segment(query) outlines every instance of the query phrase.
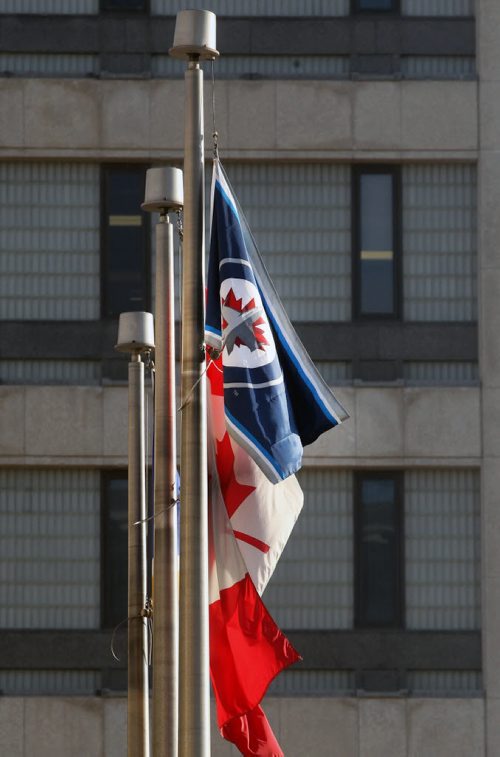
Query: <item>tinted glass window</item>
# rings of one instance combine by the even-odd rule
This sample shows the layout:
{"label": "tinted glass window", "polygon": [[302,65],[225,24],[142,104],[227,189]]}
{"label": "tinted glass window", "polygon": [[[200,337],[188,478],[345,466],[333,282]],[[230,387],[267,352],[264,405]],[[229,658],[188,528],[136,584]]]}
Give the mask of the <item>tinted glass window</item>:
{"label": "tinted glass window", "polygon": [[128,11],[132,10],[137,11],[145,11],[147,8],[146,0],[101,0],[101,6],[102,10],[118,10]]}
{"label": "tinted glass window", "polygon": [[398,500],[397,476],[373,477],[364,474],[358,479],[356,517],[356,577],[356,595],[357,622],[359,626],[381,627],[400,625],[402,616],[401,583],[401,536],[400,522],[401,506]]}
{"label": "tinted glass window", "polygon": [[354,282],[354,299],[356,315],[366,317],[392,317],[397,315],[398,307],[398,232],[399,219],[396,204],[396,169],[379,170],[356,169],[354,173],[354,265],[355,269]]}
{"label": "tinted glass window", "polygon": [[104,167],[103,216],[103,315],[112,317],[128,311],[149,311],[150,294],[149,227],[147,214],[141,211],[140,206],[144,196],[145,176],[145,167],[110,167]]}
{"label": "tinted glass window", "polygon": [[361,261],[361,308],[363,313],[392,313],[394,308],[394,293],[393,270],[394,252],[393,248],[392,175],[365,174],[361,176],[360,197],[361,245],[360,255]]}
{"label": "tinted glass window", "polygon": [[[105,627],[115,627],[127,617],[128,605],[128,471],[116,471],[102,473],[102,602],[102,622]],[[147,524],[147,578],[148,594],[151,595],[151,571],[154,546],[154,523],[150,519]],[[153,518],[152,473],[147,477],[147,500],[148,518]]]}
{"label": "tinted glass window", "polygon": [[395,10],[395,0],[358,0],[358,10]]}
{"label": "tinted glass window", "polygon": [[104,627],[114,627],[127,617],[127,593],[128,589],[127,566],[128,542],[128,492],[127,473],[105,475],[103,482],[103,536],[102,540],[103,552],[102,558],[103,574],[102,618]]}

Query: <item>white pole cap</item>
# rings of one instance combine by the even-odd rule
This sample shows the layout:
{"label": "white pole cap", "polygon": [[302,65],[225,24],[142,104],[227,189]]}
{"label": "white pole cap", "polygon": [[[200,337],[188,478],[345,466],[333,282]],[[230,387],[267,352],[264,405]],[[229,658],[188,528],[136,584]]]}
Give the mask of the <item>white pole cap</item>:
{"label": "white pole cap", "polygon": [[155,167],[146,170],[145,199],[141,206],[143,210],[151,212],[167,212],[181,209],[183,206],[183,175],[182,170],[172,167]]}
{"label": "white pole cap", "polygon": [[154,328],[153,315],[148,312],[137,311],[121,313],[119,317],[118,338],[115,348],[117,351],[135,354],[146,352],[154,349]]}
{"label": "white pole cap", "polygon": [[220,55],[216,48],[216,17],[213,12],[204,10],[182,10],[177,13],[173,47],[168,51],[173,58],[188,58],[192,56],[197,56],[201,59],[207,59],[212,60]]}

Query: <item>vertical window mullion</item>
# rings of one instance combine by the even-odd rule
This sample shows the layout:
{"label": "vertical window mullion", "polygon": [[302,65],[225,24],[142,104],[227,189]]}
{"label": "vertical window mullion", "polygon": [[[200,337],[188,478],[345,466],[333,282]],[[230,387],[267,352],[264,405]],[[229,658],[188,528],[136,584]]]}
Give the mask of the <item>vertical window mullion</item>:
{"label": "vertical window mullion", "polygon": [[397,166],[357,166],[353,168],[352,223],[353,258],[353,317],[360,319],[400,318],[401,310],[401,224],[400,172]]}
{"label": "vertical window mullion", "polygon": [[355,540],[355,628],[400,628],[404,626],[404,545],[402,476],[400,472],[363,472],[355,474],[354,536]]}

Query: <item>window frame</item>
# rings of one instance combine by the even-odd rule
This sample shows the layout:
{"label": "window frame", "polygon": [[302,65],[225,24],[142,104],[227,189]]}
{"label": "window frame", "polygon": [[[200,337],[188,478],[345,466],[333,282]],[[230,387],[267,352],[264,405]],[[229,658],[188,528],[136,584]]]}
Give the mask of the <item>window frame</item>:
{"label": "window frame", "polygon": [[[144,171],[144,177],[151,164],[141,163],[101,163],[100,168],[100,310],[101,320],[114,320],[119,317],[119,313],[110,314],[108,305],[109,299],[107,290],[106,279],[108,269],[109,251],[109,237],[107,217],[107,206],[110,171],[129,171],[133,170]],[[150,216],[138,206],[137,214],[142,216],[142,226],[144,253],[142,274],[144,278],[144,311],[151,311],[152,293],[151,229]]]}
{"label": "window frame", "polygon": [[[354,543],[353,555],[354,563],[354,630],[364,629],[371,630],[385,629],[396,630],[404,630],[406,609],[405,604],[405,538],[404,515],[404,472],[395,470],[363,470],[354,472],[354,505],[353,509],[354,525],[353,533]],[[373,625],[364,620],[363,601],[361,586],[362,575],[361,568],[361,532],[362,522],[361,511],[363,506],[362,495],[362,485],[364,480],[389,479],[394,480],[395,492],[395,520],[397,552],[396,556],[397,566],[394,592],[395,616],[392,622],[388,623]]]}
{"label": "window frame", "polygon": [[[402,203],[401,166],[393,164],[371,164],[356,164],[352,166],[351,175],[351,198],[352,204],[351,221],[352,257],[352,320],[359,321],[402,320],[402,302],[403,298],[402,285]],[[371,174],[385,174],[392,177],[392,186],[393,268],[393,311],[389,313],[364,313],[361,309],[361,219],[361,176]]]}

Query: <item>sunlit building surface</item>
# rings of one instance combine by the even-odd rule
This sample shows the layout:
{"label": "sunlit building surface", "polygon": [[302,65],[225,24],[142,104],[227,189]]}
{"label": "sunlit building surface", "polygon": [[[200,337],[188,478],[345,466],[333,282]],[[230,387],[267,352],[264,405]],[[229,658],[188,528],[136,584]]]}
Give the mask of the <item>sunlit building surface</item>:
{"label": "sunlit building surface", "polygon": [[[0,637],[0,732],[9,757],[124,756],[127,696],[123,625],[117,636],[118,663],[109,650],[114,627],[126,618],[127,360],[114,351],[120,311],[153,309],[153,218],[139,210],[148,166],[183,163],[183,64],[168,57],[178,9],[207,8],[217,13],[219,59],[215,64],[216,121],[221,156],[278,291],[309,352],[352,418],[308,449],[299,478],[306,496],[303,512],[264,597],[305,661],[279,677],[268,692],[266,710],[287,757],[493,757],[500,754],[500,47],[500,4],[495,0],[298,0],[186,2],[170,0],[0,0]],[[205,63],[207,187],[212,144],[211,66]],[[213,723],[213,756],[234,754]]]}

